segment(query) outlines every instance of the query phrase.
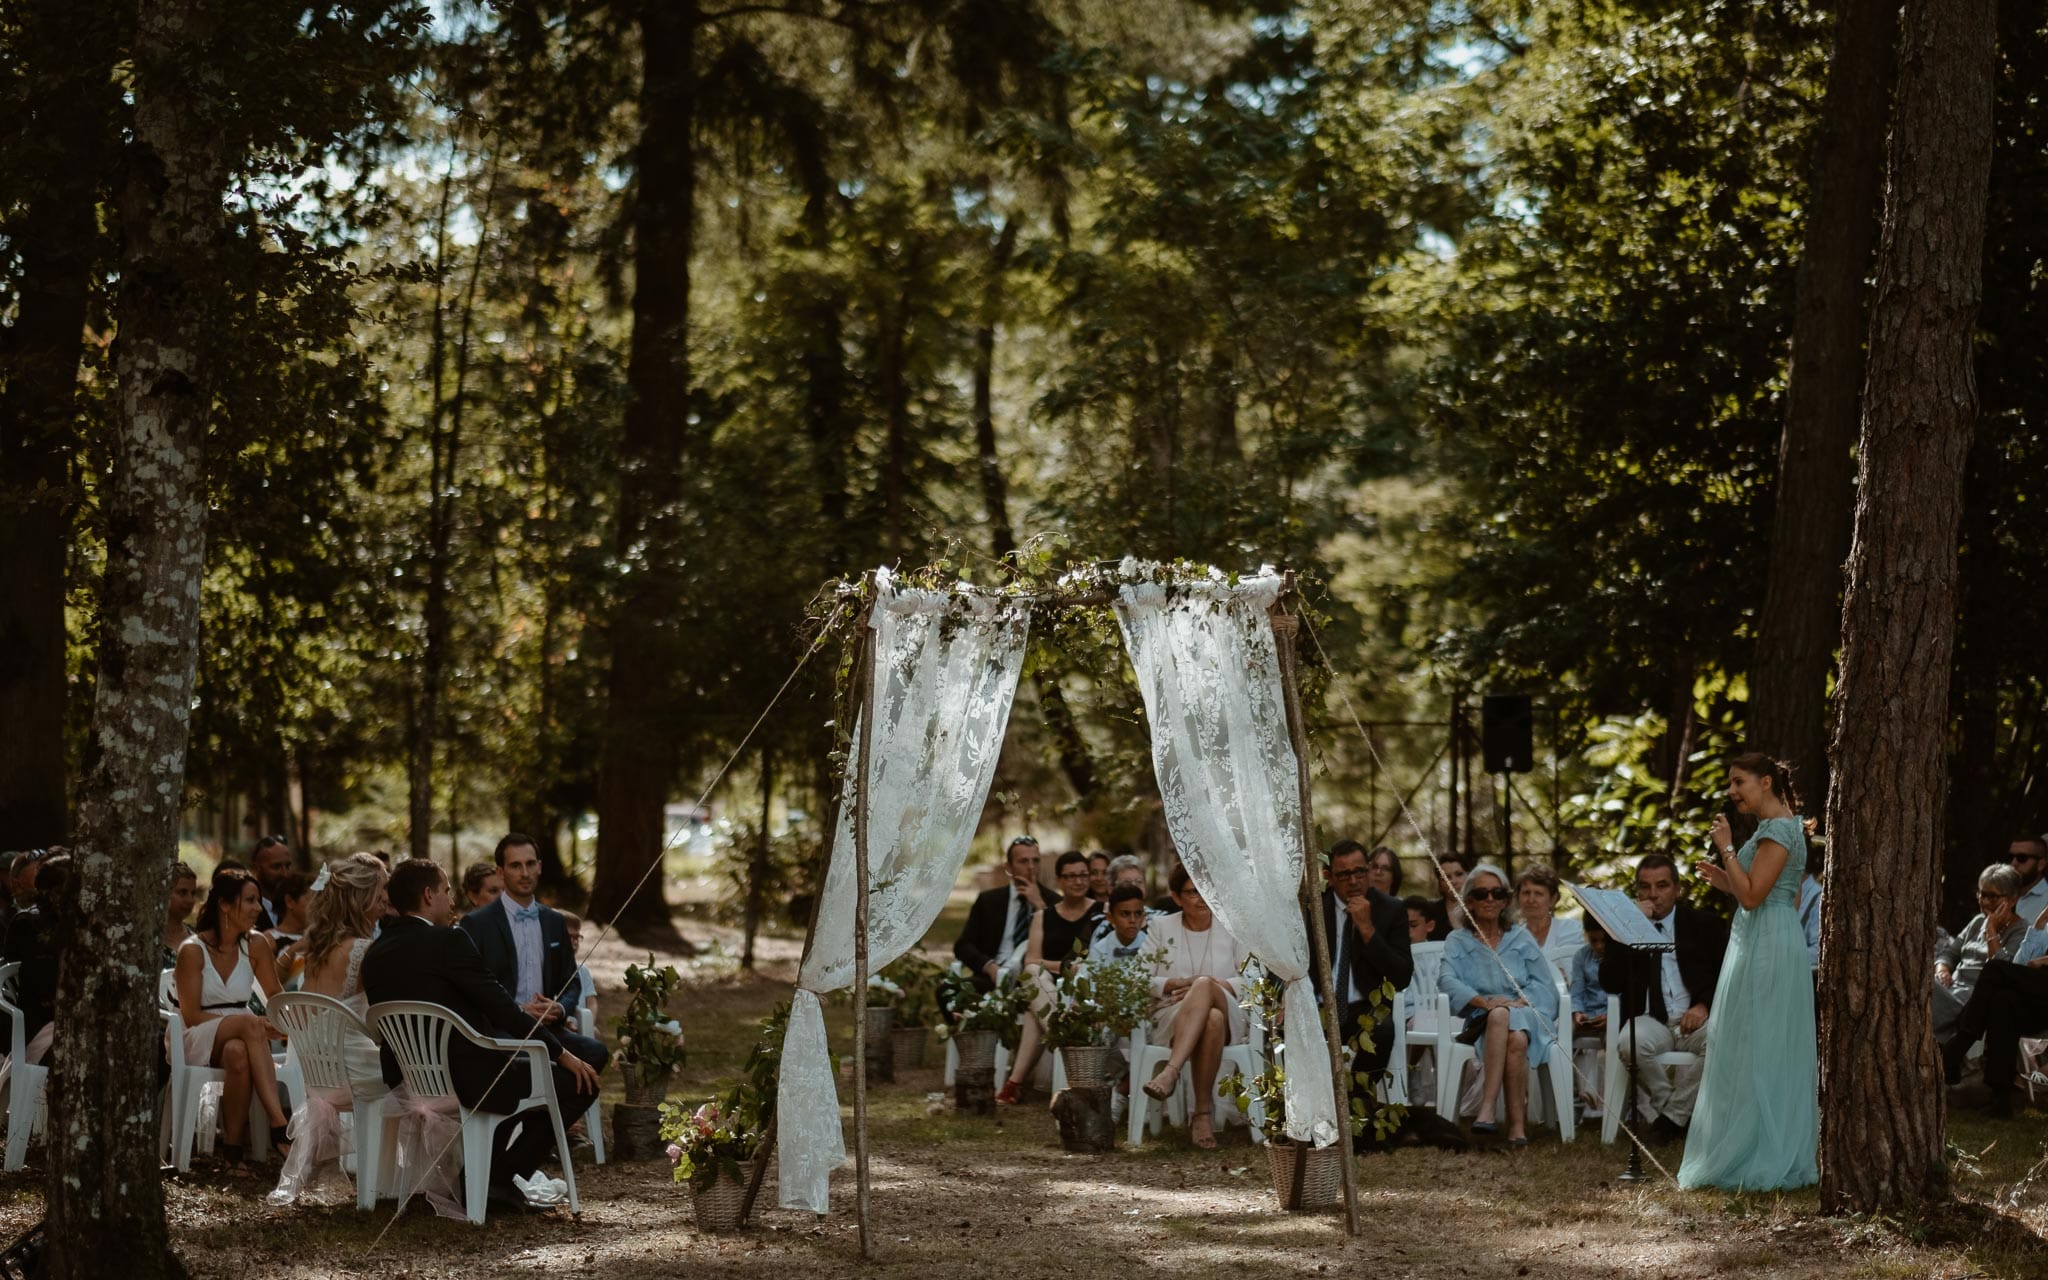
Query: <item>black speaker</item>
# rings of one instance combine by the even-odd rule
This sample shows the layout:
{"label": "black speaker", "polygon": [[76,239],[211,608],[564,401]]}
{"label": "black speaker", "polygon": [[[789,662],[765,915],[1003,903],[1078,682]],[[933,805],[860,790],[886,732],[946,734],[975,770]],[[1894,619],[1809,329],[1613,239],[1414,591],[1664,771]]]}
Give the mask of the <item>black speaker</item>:
{"label": "black speaker", "polygon": [[1482,737],[1484,768],[1487,773],[1528,772],[1533,768],[1533,711],[1530,697],[1522,695],[1485,695],[1482,705]]}

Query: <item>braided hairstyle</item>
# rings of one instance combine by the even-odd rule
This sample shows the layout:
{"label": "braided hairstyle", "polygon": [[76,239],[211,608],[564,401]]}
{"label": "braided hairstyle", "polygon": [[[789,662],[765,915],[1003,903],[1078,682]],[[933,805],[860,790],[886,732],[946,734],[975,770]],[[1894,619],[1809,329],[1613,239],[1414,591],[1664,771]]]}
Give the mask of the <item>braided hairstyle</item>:
{"label": "braided hairstyle", "polygon": [[1794,782],[1792,768],[1789,763],[1761,752],[1747,752],[1733,758],[1729,763],[1730,770],[1739,770],[1769,781],[1773,794],[1795,814],[1801,813],[1801,801]]}

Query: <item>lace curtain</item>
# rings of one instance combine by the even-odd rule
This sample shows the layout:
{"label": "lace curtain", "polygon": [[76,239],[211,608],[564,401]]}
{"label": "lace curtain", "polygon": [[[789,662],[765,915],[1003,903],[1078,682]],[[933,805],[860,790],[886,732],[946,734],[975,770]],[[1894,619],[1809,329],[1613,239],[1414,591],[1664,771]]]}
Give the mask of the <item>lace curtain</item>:
{"label": "lace curtain", "polygon": [[[873,714],[872,767],[868,769],[869,972],[894,961],[916,944],[939,916],[964,862],[992,781],[1023,662],[1030,606],[975,593],[898,590],[886,569],[877,573],[878,605],[874,617],[875,680],[866,707]],[[778,1089],[779,1202],[783,1207],[826,1213],[830,1172],[846,1159],[836,1085],[818,996],[850,986],[854,976],[854,800],[861,762],[857,723],[820,912],[791,1010]]]}
{"label": "lace curtain", "polygon": [[[1288,733],[1277,654],[1268,614],[1283,585],[1270,569],[1233,587],[1213,570],[1211,580],[1168,584],[1125,581],[1115,608],[1149,716],[1154,764],[1168,826],[1186,868],[1222,926],[1261,960],[1268,972],[1285,982],[1285,1111],[1288,1136],[1323,1147],[1337,1140],[1339,1131],[1330,1061],[1309,977],[1310,947],[1300,905],[1304,860],[1297,762]],[[1152,568],[1126,562],[1120,576],[1128,580]]]}

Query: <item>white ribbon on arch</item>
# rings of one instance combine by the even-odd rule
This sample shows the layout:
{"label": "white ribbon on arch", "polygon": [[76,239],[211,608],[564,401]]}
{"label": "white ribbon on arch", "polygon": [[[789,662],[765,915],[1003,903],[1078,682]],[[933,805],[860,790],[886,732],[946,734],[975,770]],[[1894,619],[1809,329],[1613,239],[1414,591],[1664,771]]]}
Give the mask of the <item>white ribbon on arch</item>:
{"label": "white ribbon on arch", "polygon": [[1288,730],[1276,647],[1268,615],[1284,584],[1269,568],[1234,585],[1214,570],[1207,581],[1127,581],[1156,574],[1156,567],[1124,562],[1116,611],[1147,710],[1155,769],[1168,826],[1183,864],[1220,923],[1285,985],[1285,1107],[1287,1136],[1322,1147],[1337,1141],[1340,1132],[1330,1062],[1310,978],[1311,952],[1299,899],[1305,865],[1297,761]]}
{"label": "white ribbon on arch", "polygon": [[[900,957],[921,939],[942,910],[966,858],[989,792],[1021,671],[1029,622],[1029,604],[962,589],[946,592],[898,589],[888,569],[876,571],[877,606],[873,614],[874,682],[862,705],[873,718],[868,776],[869,962],[871,973]],[[855,891],[854,811],[861,760],[857,722],[817,924],[792,1004],[778,1087],[779,1204],[823,1214],[829,1204],[829,1174],[847,1158],[837,1093],[819,997],[853,983]]]}

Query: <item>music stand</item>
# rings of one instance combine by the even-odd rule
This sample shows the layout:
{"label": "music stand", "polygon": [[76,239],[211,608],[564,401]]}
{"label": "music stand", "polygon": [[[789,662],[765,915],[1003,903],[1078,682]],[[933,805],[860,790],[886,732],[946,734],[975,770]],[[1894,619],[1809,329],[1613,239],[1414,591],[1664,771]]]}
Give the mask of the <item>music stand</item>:
{"label": "music stand", "polygon": [[[1650,953],[1672,951],[1676,944],[1643,915],[1630,895],[1617,891],[1591,888],[1566,881],[1566,885],[1587,913],[1607,932],[1610,944]],[[1641,1164],[1642,1146],[1635,1133],[1640,1120],[1636,1110],[1637,1074],[1640,1070],[1633,983],[1634,964],[1624,964],[1623,1014],[1629,1018],[1631,1068],[1626,1077],[1627,1106],[1624,1127],[1630,1139],[1629,1164],[1616,1180],[1623,1182],[1637,1182],[1647,1180]],[[1615,1099],[1607,1099],[1606,1106],[1618,1105]]]}

